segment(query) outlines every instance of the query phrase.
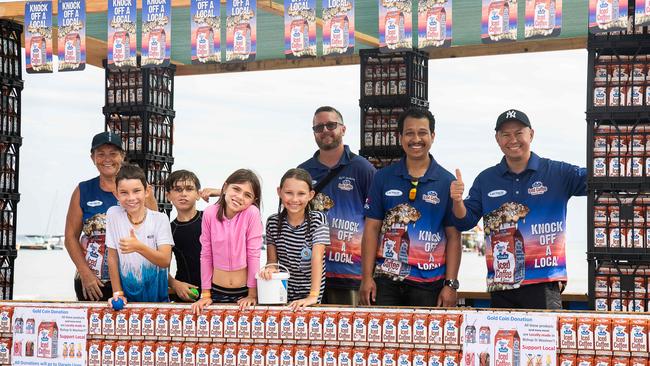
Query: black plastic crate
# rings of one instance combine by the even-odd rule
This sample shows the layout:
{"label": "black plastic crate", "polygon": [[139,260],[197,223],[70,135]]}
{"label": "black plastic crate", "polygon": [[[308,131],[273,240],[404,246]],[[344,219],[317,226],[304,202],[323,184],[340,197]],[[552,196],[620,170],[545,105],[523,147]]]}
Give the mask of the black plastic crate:
{"label": "black plastic crate", "polygon": [[11,252],[8,252],[9,255],[1,255],[4,253],[0,253],[0,299],[5,300],[9,300],[13,299],[14,271],[14,264],[16,256],[15,251]]}
{"label": "black plastic crate", "polygon": [[15,136],[19,137],[21,134],[21,96],[22,84],[18,82],[9,82],[6,84],[0,84],[0,135],[9,136]]}
{"label": "black plastic crate", "polygon": [[16,250],[16,231],[17,207],[18,201],[17,197],[0,197],[0,251],[9,251]]}
{"label": "black plastic crate", "polygon": [[20,24],[4,19],[0,19],[0,77],[18,80],[22,79],[22,58],[21,45],[23,26]]}
{"label": "black plastic crate", "polygon": [[11,143],[0,143],[0,192],[9,193],[18,193],[19,165],[19,144]]}
{"label": "black plastic crate", "polygon": [[391,106],[400,105],[405,106],[411,104],[428,106],[428,53],[417,50],[387,53],[383,53],[376,49],[362,49],[360,53],[361,70],[360,77],[360,87],[361,93],[360,106]]}
{"label": "black plastic crate", "polygon": [[595,191],[589,193],[588,202],[589,231],[588,240],[588,247],[589,253],[602,258],[616,258],[623,259],[650,258],[650,191],[640,192]]}
{"label": "black plastic crate", "polygon": [[105,115],[106,121],[106,129],[118,134],[122,136],[123,146],[127,153],[127,156],[132,159],[142,160],[169,161],[167,158],[171,158],[173,151],[173,121],[174,117],[172,115],[149,112],[143,112],[115,113],[108,113]]}
{"label": "black plastic crate", "polygon": [[593,119],[589,123],[587,143],[588,149],[588,170],[590,189],[617,189],[650,187],[650,119],[639,118],[637,119]]}
{"label": "black plastic crate", "polygon": [[173,162],[166,162],[147,160],[137,160],[129,158],[127,154],[127,159],[132,163],[139,165],[145,172],[148,184],[151,185],[152,191],[158,204],[159,211],[169,214],[171,210],[171,204],[166,198],[166,194],[164,185],[169,176],[172,171]]}
{"label": "black plastic crate", "polygon": [[650,299],[649,295],[650,273],[650,261],[634,261],[614,259],[588,259],[589,269],[589,308],[599,311],[647,312]]}
{"label": "black plastic crate", "polygon": [[[106,93],[105,106],[108,108],[114,108],[134,106],[151,106],[169,110],[173,109],[174,78],[176,67],[172,65],[166,67],[144,68],[129,68],[113,70],[106,67],[106,61],[104,59],[106,88]],[[138,66],[141,60],[138,57]]]}

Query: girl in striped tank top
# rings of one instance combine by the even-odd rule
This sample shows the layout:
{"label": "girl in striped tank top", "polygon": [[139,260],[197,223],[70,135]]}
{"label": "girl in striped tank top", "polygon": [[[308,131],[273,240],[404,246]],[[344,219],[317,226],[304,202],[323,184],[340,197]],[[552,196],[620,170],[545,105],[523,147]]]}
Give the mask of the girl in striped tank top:
{"label": "girl in striped tank top", "polygon": [[[325,246],[330,244],[328,223],[324,213],[310,210],[309,203],[315,193],[312,187],[312,179],[309,173],[301,168],[291,169],[285,173],[277,190],[280,200],[278,213],[271,215],[267,221],[266,229],[267,247],[267,263],[279,263],[289,270],[290,276],[287,289],[288,293],[289,306],[294,309],[320,303],[325,284],[325,267],[324,258]],[[278,270],[272,266],[262,271],[261,278],[270,279],[271,273]]]}

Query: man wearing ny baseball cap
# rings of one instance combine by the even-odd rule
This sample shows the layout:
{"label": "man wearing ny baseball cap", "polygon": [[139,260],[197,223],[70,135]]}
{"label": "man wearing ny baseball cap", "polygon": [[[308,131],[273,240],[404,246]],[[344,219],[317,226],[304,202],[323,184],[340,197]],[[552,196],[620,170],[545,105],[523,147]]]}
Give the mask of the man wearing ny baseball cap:
{"label": "man wearing ny baseball cap", "polygon": [[472,229],[482,217],[486,242],[487,288],[490,293],[493,308],[561,309],[561,292],[567,280],[565,249],[567,201],[573,196],[586,196],[586,169],[563,162],[540,157],[529,149],[535,135],[529,119],[525,113],[515,109],[509,109],[500,114],[496,121],[495,138],[504,156],[498,164],[486,169],[477,176],[466,198],[462,198],[464,187],[460,171],[456,169],[456,180],[451,184],[450,191],[454,224],[461,231]]}

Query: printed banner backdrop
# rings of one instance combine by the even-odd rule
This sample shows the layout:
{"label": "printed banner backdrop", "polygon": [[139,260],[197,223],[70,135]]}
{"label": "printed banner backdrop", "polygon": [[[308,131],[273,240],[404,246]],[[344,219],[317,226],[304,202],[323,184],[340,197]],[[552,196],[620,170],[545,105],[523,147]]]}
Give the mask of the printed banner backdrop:
{"label": "printed banner backdrop", "polygon": [[534,365],[557,366],[557,314],[547,313],[519,313],[495,312],[464,313],[464,319],[461,328],[461,334],[463,349],[463,366],[487,366],[504,365],[519,366]]}
{"label": "printed banner backdrop", "polygon": [[79,71],[85,69],[86,55],[86,38],[85,15],[86,9],[85,0],[59,0],[58,9],[58,54],[59,60],[58,71]]}
{"label": "printed banner backdrop", "polygon": [[26,68],[27,73],[53,73],[52,56],[52,1],[31,1],[25,3],[25,21],[26,25],[25,36]]}
{"label": "printed banner backdrop", "polygon": [[316,56],[316,45],[315,0],[285,0],[284,5],[284,38],[285,48],[284,52],[287,59],[293,59],[303,57]]}
{"label": "printed banner backdrop", "polygon": [[322,4],[323,12],[322,16],[324,24],[323,29],[323,55],[353,54],[355,43],[355,20],[354,0],[323,0]]}
{"label": "printed banner backdrop", "polygon": [[525,38],[529,39],[551,37],[555,37],[560,34],[562,25],[562,0],[526,0],[525,17]]}
{"label": "printed banner backdrop", "polygon": [[107,46],[107,63],[110,68],[137,67],[136,50],[137,52],[136,37],[136,24],[137,20],[136,7],[136,0],[109,0],[107,13],[108,21]]}
{"label": "printed banner backdrop", "polygon": [[142,0],[142,22],[141,51],[142,55],[141,64],[142,67],[149,67],[168,66],[170,62],[172,38],[171,35],[171,0]]}
{"label": "printed banner backdrop", "polygon": [[190,26],[191,28],[191,58],[193,64],[202,64],[217,63],[221,61],[220,38],[221,33],[220,0],[191,0]]}
{"label": "printed banner backdrop", "polygon": [[437,47],[450,47],[452,40],[452,0],[419,0],[418,5],[418,48]]}
{"label": "printed banner backdrop", "polygon": [[646,26],[650,25],[650,0],[636,0],[635,11],[635,26]]}
{"label": "printed banner backdrop", "polygon": [[16,307],[13,314],[12,333],[13,337],[12,352],[12,365],[57,365],[86,366],[87,309]]}
{"label": "printed banner backdrop", "polygon": [[589,0],[589,31],[592,33],[608,32],[626,30],[628,22],[628,0]]}
{"label": "printed banner backdrop", "polygon": [[412,49],[412,0],[378,0],[379,8],[379,47],[384,49],[393,50],[407,50]]}
{"label": "printed banner backdrop", "polygon": [[227,0],[226,9],[226,13],[227,17],[226,22],[226,61],[254,61],[256,53],[256,0]]}
{"label": "printed banner backdrop", "polygon": [[483,0],[482,4],[481,39],[483,43],[489,43],[513,41],[517,41],[517,30],[518,22],[517,1],[513,0],[501,1]]}

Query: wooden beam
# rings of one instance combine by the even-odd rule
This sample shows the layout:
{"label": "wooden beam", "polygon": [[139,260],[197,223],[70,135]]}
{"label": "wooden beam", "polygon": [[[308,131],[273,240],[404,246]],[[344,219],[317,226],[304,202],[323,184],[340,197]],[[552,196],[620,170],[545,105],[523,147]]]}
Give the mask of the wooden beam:
{"label": "wooden beam", "polygon": [[434,49],[428,51],[430,60],[431,59],[482,56],[521,53],[554,51],[578,49],[585,49],[587,46],[587,36],[581,37],[545,39],[503,43],[472,45]]}

